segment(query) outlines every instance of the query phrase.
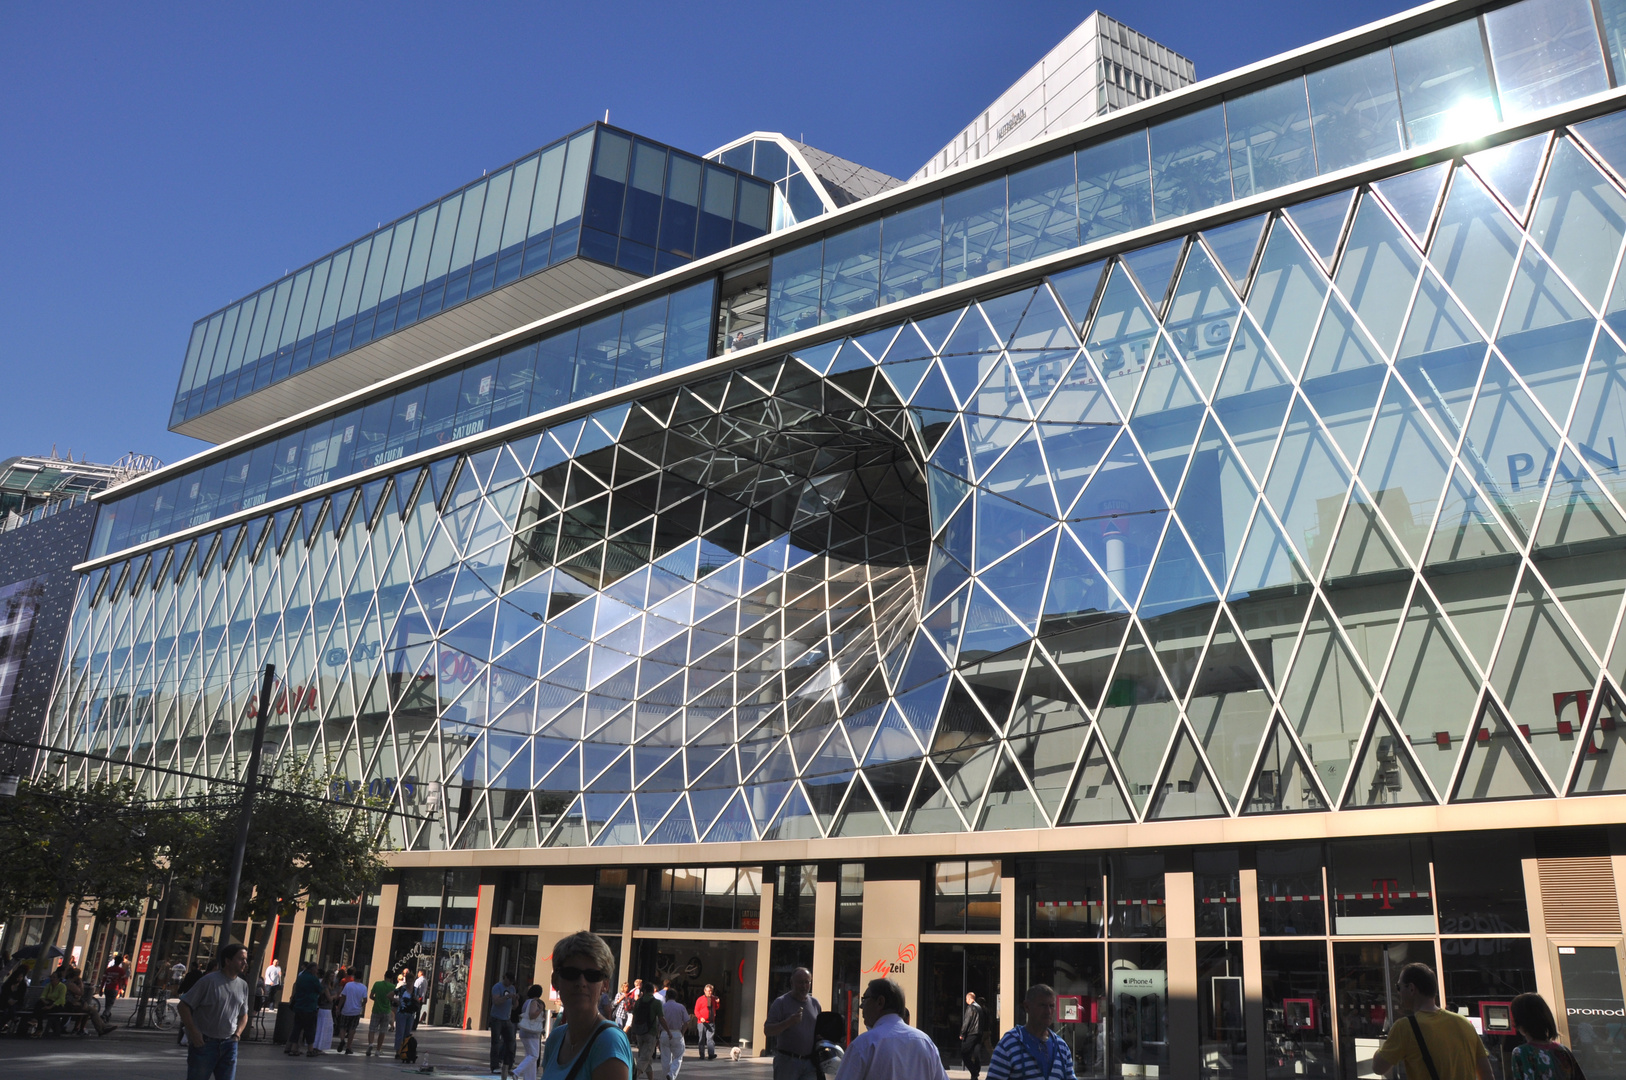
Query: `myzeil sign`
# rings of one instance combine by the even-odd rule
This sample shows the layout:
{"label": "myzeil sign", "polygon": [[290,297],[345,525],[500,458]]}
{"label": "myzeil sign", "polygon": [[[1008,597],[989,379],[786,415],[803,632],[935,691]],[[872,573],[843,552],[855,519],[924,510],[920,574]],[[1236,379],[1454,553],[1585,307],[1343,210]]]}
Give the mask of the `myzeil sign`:
{"label": "myzeil sign", "polygon": [[900,974],[906,971],[907,965],[915,960],[918,954],[916,945],[912,943],[899,945],[896,961],[891,961],[883,958],[876,961],[865,973],[873,973],[884,977],[893,974]]}

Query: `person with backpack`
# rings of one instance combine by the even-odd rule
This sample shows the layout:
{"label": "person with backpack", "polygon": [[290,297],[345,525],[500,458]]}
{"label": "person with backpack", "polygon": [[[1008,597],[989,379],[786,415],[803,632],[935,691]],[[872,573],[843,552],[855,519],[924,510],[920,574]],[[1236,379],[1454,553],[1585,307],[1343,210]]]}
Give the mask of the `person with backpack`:
{"label": "person with backpack", "polygon": [[663,1002],[646,989],[636,998],[631,1011],[629,1033],[636,1052],[634,1076],[642,1075],[648,1080],[653,1080],[653,1065],[658,1046]]}
{"label": "person with backpack", "polygon": [[421,1003],[419,999],[415,983],[411,981],[403,981],[396,989],[393,996],[395,1007],[395,1052],[398,1057],[403,1044],[413,1029]]}
{"label": "person with backpack", "polygon": [[1512,1051],[1509,1080],[1585,1080],[1585,1076],[1571,1051],[1557,1041],[1556,1022],[1548,1005],[1538,993],[1527,993],[1516,996],[1511,1003],[1511,1018],[1517,1030],[1526,1042]]}
{"label": "person with backpack", "polygon": [[1404,1061],[1408,1080],[1494,1080],[1488,1055],[1481,1037],[1465,1017],[1438,1007],[1438,981],[1433,970],[1423,963],[1409,963],[1402,968],[1396,989],[1398,1007],[1404,1018],[1396,1020],[1372,1062],[1373,1071],[1386,1075]]}

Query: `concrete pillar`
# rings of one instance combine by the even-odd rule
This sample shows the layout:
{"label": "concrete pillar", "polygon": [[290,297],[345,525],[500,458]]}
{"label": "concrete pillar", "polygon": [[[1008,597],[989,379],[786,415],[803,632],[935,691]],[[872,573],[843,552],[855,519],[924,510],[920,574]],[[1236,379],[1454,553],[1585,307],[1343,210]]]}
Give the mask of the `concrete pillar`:
{"label": "concrete pillar", "polygon": [[625,887],[625,900],[622,929],[622,943],[616,987],[618,992],[622,983],[630,982],[631,960],[634,947],[633,937],[639,900],[639,891],[635,880],[642,875],[634,873]]}
{"label": "concrete pillar", "polygon": [[483,1028],[489,989],[486,980],[496,884],[481,884],[478,888],[473,937],[470,953],[470,966],[463,1021],[474,1030]]}
{"label": "concrete pillar", "polygon": [[[1015,877],[1001,876],[1001,905],[999,990],[996,1006],[998,1026],[995,1036],[1016,1026],[1016,1003],[1025,989],[1017,985],[1016,966],[1017,890]],[[1009,873],[1015,863],[1007,859],[1003,865],[1003,872]]]}
{"label": "concrete pillar", "polygon": [[753,1057],[766,1055],[766,1036],[763,1030],[768,1007],[776,988],[771,986],[771,946],[774,906],[775,881],[763,880],[754,966],[747,962],[747,971],[754,971],[752,986],[741,988],[740,1038],[750,1040],[750,1052]]}
{"label": "concrete pillar", "polygon": [[[560,885],[544,884],[538,940],[535,981],[542,986],[549,1002],[556,1001],[551,982],[555,959],[552,954],[553,945],[564,936],[591,928],[594,885]],[[624,938],[623,957],[629,952]],[[618,981],[612,989],[612,994],[620,989]]]}
{"label": "concrete pillar", "polygon": [[1167,957],[1167,997],[1170,1070],[1174,1076],[1197,1076],[1199,1061],[1198,975],[1196,954],[1194,880],[1192,871],[1168,872],[1165,877]]}
{"label": "concrete pillar", "polygon": [[1549,943],[1545,923],[1545,913],[1537,858],[1521,859],[1521,864],[1531,936],[1531,946],[1537,990],[1552,1007],[1561,1038],[1567,1044],[1569,1040],[1566,1011],[1559,1006],[1559,999],[1556,993],[1559,974],[1555,966],[1555,954]]}
{"label": "concrete pillar", "polygon": [[826,881],[821,877],[815,888],[815,932],[813,966],[813,996],[827,1008],[833,1008],[834,976],[834,948],[838,901],[838,882],[834,880]]}
{"label": "concrete pillar", "polygon": [[903,988],[908,1003],[918,1003],[918,967],[921,891],[920,879],[900,880],[866,881],[862,925],[862,961],[864,973],[881,966]]}
{"label": "concrete pillar", "polygon": [[390,961],[394,917],[398,905],[399,885],[395,883],[388,883],[381,886],[378,907],[378,914],[375,926],[375,939],[369,969],[369,979],[374,982],[387,976]]}
{"label": "concrete pillar", "polygon": [[1248,1058],[1248,1080],[1266,1080],[1262,961],[1260,937],[1257,873],[1256,869],[1244,868],[1239,873],[1239,903],[1243,937],[1242,949],[1245,1009],[1244,1015],[1246,1038],[1250,1051]]}

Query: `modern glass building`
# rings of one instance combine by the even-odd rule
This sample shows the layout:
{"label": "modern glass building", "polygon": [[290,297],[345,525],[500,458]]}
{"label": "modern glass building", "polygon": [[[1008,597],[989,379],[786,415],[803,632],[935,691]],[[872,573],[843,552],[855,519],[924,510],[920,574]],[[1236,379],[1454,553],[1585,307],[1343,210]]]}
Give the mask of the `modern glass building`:
{"label": "modern glass building", "polygon": [[[169,793],[241,767],[263,663],[283,676],[268,745],[333,773],[335,798],[388,798],[394,875],[379,896],[336,916],[360,961],[435,971],[434,1023],[478,1023],[492,972],[545,975],[552,936],[588,925],[612,939],[623,972],[722,988],[725,1035],[761,1051],[764,1008],[790,966],[809,964],[820,1000],[848,1016],[871,972],[892,974],[952,1059],[962,995],[976,990],[1008,1027],[1026,983],[1055,984],[1080,1076],[1359,1076],[1394,1012],[1394,970],[1422,958],[1442,971],[1446,1004],[1475,1020],[1503,1070],[1514,994],[1546,993],[1591,1074],[1626,1069],[1621,907],[1626,881],[1623,661],[1626,407],[1626,73],[1617,0],[1525,0],[1500,6],[1436,3],[767,233],[731,217],[729,244],[486,337],[456,338],[425,363],[331,397],[101,497],[49,715],[42,770],[125,772]],[[308,912],[291,936],[318,955],[326,914]],[[625,222],[637,183],[617,189]]]}

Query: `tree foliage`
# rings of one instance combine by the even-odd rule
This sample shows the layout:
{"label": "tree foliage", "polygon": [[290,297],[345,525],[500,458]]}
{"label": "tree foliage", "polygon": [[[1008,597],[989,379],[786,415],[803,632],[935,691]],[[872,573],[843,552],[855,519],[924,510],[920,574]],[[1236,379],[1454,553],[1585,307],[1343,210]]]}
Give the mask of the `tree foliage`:
{"label": "tree foliage", "polygon": [[[69,782],[52,776],[22,781],[15,797],[0,800],[0,917],[48,904],[47,940],[54,939],[64,907],[92,903],[99,912],[116,913],[160,892],[166,882],[206,901],[224,901],[239,824],[240,789],[233,789],[157,804],[140,797],[134,780]],[[274,916],[291,917],[297,908],[310,903],[353,900],[377,886],[387,866],[382,857],[382,803],[376,800],[343,803],[333,800],[329,781],[306,766],[285,766],[257,794],[244,862],[236,913],[265,927]]]}
{"label": "tree foliage", "polygon": [[18,913],[38,905],[48,905],[47,940],[53,939],[64,906],[92,900],[128,904],[145,895],[157,870],[158,860],[169,844],[170,815],[137,797],[133,781],[94,781],[78,783],[47,776],[22,781],[14,798],[0,799],[0,912]]}
{"label": "tree foliage", "polygon": [[[307,766],[288,765],[281,769],[257,796],[245,856],[237,908],[238,914],[267,922],[274,916],[291,917],[297,908],[313,902],[349,901],[376,887],[387,867],[381,855],[381,805],[377,802],[341,803],[332,798],[330,781]],[[236,812],[219,815],[213,828],[215,860],[197,868],[204,873],[191,891],[209,899],[224,900],[229,880],[230,859],[239,824]]]}

